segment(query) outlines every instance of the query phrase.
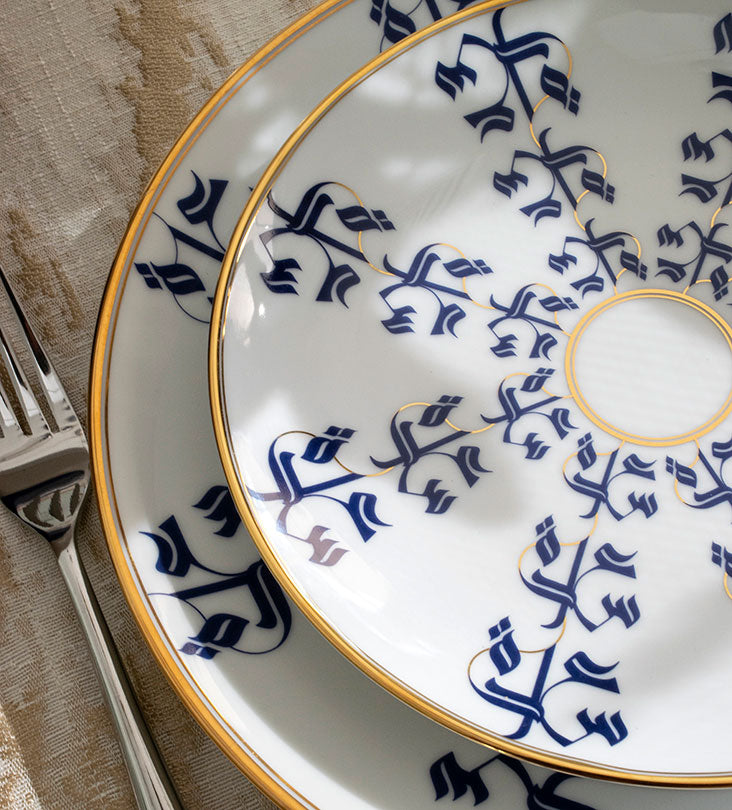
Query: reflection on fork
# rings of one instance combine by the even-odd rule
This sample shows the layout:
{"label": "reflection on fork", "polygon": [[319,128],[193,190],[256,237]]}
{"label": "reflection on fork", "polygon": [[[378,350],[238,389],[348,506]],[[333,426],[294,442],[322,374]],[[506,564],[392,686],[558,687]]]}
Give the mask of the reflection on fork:
{"label": "reflection on fork", "polygon": [[0,354],[6,377],[10,380],[15,402],[0,381],[0,500],[13,513],[47,540],[55,553],[95,661],[100,680],[115,722],[137,802],[142,810],[180,810],[181,806],[136,703],[112,640],[79,558],[74,537],[76,522],[90,481],[89,452],[84,431],[55,371],[20,306],[1,267],[0,280],[30,351],[31,361],[55,426],[49,423],[4,332],[0,328]]}

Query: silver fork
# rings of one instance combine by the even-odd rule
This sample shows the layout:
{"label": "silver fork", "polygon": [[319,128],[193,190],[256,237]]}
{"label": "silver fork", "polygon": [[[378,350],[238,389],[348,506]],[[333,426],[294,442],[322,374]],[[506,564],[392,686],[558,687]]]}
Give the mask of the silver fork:
{"label": "silver fork", "polygon": [[48,540],[55,553],[94,659],[100,680],[115,723],[137,803],[142,810],[181,810],[181,805],[139,710],[112,639],[77,552],[74,535],[76,522],[90,479],[88,444],[83,429],[54,369],[24,314],[1,267],[0,279],[28,344],[36,372],[57,428],[50,427],[38,403],[19,362],[4,334],[0,328],[0,355],[15,392],[29,430],[25,432],[0,381],[0,500],[14,514]]}

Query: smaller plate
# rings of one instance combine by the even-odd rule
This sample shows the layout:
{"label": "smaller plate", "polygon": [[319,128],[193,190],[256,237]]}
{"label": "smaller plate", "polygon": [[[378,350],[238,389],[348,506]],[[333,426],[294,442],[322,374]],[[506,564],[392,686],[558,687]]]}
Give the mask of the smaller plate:
{"label": "smaller plate", "polygon": [[732,455],[732,329],[729,324],[729,187],[732,18],[719,1],[691,13],[684,2],[537,0],[496,10],[483,4],[419,32],[357,73],[316,109],[295,132],[257,185],[228,250],[214,305],[210,349],[211,396],[215,430],[229,485],[266,562],[306,615],[348,658],[397,696],[450,728],[512,755],[575,773],[667,785],[732,785],[732,727],[718,722],[732,707],[726,683],[732,660],[729,519],[732,489],[726,462]]}

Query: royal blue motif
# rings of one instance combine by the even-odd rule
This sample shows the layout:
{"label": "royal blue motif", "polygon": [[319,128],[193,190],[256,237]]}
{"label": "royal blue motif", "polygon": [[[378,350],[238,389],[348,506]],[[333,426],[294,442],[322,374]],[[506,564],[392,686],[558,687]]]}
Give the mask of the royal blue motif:
{"label": "royal blue motif", "polygon": [[229,182],[224,179],[209,179],[205,182],[192,170],[194,185],[192,191],[178,201],[176,206],[181,221],[166,220],[156,212],[153,216],[165,226],[170,237],[170,258],[165,264],[158,264],[152,261],[137,261],[133,264],[139,275],[150,290],[167,290],[184,313],[194,320],[205,324],[209,322],[213,293],[225,252],[225,246],[217,234],[215,227],[216,214]]}
{"label": "royal blue motif", "polygon": [[680,487],[679,493],[686,505],[698,509],[708,509],[721,505],[732,508],[732,488],[726,480],[726,463],[732,456],[732,438],[725,442],[719,441],[711,443],[710,452],[706,452],[699,446],[697,460],[693,466],[687,466],[669,456],[666,459],[666,470],[673,476]]}
{"label": "royal blue motif", "polygon": [[[398,280],[382,289],[379,294],[393,314],[382,322],[388,331],[394,334],[414,331],[411,316],[417,311],[410,305],[394,307],[389,300],[397,291],[418,287],[431,293],[437,303],[437,313],[430,334],[439,335],[449,332],[452,336],[456,336],[456,324],[466,316],[464,305],[471,300],[458,281],[472,276],[492,273],[491,269],[480,259],[472,261],[463,258],[443,260],[438,252],[439,244],[430,244],[418,251],[407,270],[401,270],[391,264],[387,257],[384,258],[384,266],[387,272]],[[447,273],[447,283],[434,279],[434,269]],[[448,300],[452,298],[458,299],[460,303]]]}
{"label": "royal blue motif", "polygon": [[603,507],[619,522],[638,510],[646,519],[652,517],[659,508],[654,492],[637,492],[623,493],[624,503],[620,503],[621,498],[614,494],[614,483],[620,479],[625,480],[629,477],[633,479],[655,480],[654,461],[644,461],[636,453],[626,454],[623,458],[620,447],[607,455],[596,454],[592,433],[586,433],[579,439],[576,460],[580,470],[572,475],[565,471],[564,476],[566,482],[573,490],[589,499],[590,509],[580,517],[593,519]]}
{"label": "royal blue motif", "polygon": [[[519,209],[535,226],[571,210],[579,231],[565,237],[559,252],[548,255],[548,268],[563,277],[578,296],[547,292],[541,283],[527,284],[509,296],[490,294],[490,307],[475,308],[464,281],[470,277],[491,277],[494,272],[482,259],[444,258],[445,246],[435,242],[421,248],[408,265],[399,266],[385,255],[378,268],[368,259],[363,246],[363,234],[395,230],[397,220],[380,208],[339,202],[345,187],[335,181],[320,182],[307,189],[292,213],[269,198],[269,206],[282,222],[260,237],[270,254],[273,268],[261,276],[272,293],[297,295],[307,274],[293,255],[276,258],[270,247],[280,236],[295,235],[317,244],[325,259],[324,274],[317,282],[316,302],[349,304],[347,297],[367,273],[381,272],[385,280],[378,293],[389,311],[380,323],[393,335],[413,333],[457,337],[466,314],[491,312],[486,321],[490,350],[497,359],[520,357],[541,362],[518,383],[513,374],[498,385],[498,410],[481,414],[485,424],[500,426],[503,443],[522,447],[527,460],[538,461],[579,426],[562,396],[550,392],[559,341],[566,335],[557,316],[578,309],[585,295],[606,293],[625,271],[646,282],[648,273],[637,238],[625,231],[602,232],[594,218],[581,223],[577,205],[588,194],[612,206],[617,195],[599,150],[584,144],[554,144],[548,127],[534,133],[539,111],[547,103],[562,115],[579,116],[582,94],[557,65],[567,49],[558,37],[547,31],[524,31],[510,36],[504,23],[511,11],[502,9],[489,16],[492,38],[464,33],[454,62],[437,62],[434,83],[450,97],[482,142],[514,130],[520,118],[529,125],[534,147],[515,149],[509,167],[492,173],[493,188],[510,199],[538,179],[549,192]],[[591,432],[580,436],[577,452],[567,461],[562,474],[568,487],[588,502],[579,517],[593,520],[602,512],[619,522],[635,514],[649,520],[659,509],[655,486],[657,461],[619,447],[608,453],[596,453]],[[667,224],[658,231],[660,244],[682,247],[694,234],[700,245],[694,258],[684,262],[659,259],[659,272],[690,285],[704,277],[711,281],[717,299],[728,293],[727,263],[732,257],[732,248],[720,239],[724,224],[712,225],[706,232],[693,222],[674,230]],[[411,468],[409,442],[392,423],[392,437],[400,450],[400,492],[426,497],[428,513],[439,514],[447,510],[456,497],[432,479],[426,488],[413,493],[406,480]],[[375,494],[360,490],[338,501],[349,513],[364,541],[385,523],[378,514]],[[479,71],[491,70],[477,54],[492,54],[495,68],[504,78],[496,98],[489,99],[480,109],[460,109],[466,87],[479,84]],[[684,174],[682,191],[705,201],[729,202],[732,192],[732,173],[707,181]],[[372,6],[372,19],[393,33],[394,41],[407,33],[412,12],[429,6],[419,2],[411,11],[397,11],[393,3],[376,1]],[[312,491],[302,487],[292,469],[275,460],[270,465],[280,490],[272,495],[285,504],[282,514]],[[682,142],[683,159],[713,161],[717,142],[732,140],[726,130],[705,141],[695,132]],[[403,293],[418,288],[429,293],[435,302],[434,312],[422,313]],[[731,18],[729,14],[713,28],[716,52],[728,51]],[[325,481],[322,486],[349,484],[363,477],[348,473]],[[711,503],[728,497],[728,489],[718,483],[706,494]],[[713,101],[725,100],[724,80],[715,73]],[[464,435],[460,430],[447,436],[452,442]],[[712,260],[722,265],[707,272],[706,267]],[[392,460],[374,462],[386,470]],[[477,460],[477,446],[469,449]]]}
{"label": "royal blue motif", "polygon": [[[716,171],[709,176],[704,171],[685,172],[681,174],[681,195],[693,195],[703,206],[707,206],[705,220],[687,222],[676,226],[666,223],[658,231],[658,246],[682,252],[683,257],[659,257],[657,274],[689,287],[701,281],[711,282],[715,300],[720,301],[729,294],[730,262],[732,258],[732,245],[724,238],[726,223],[715,223],[715,212],[732,202],[732,167],[728,165],[718,170],[717,150],[720,144],[732,144],[732,132],[727,128],[705,139],[695,130],[682,140],[681,149],[684,161],[702,165]],[[732,27],[732,15],[728,14],[713,27],[713,40],[716,54],[730,53],[730,31]],[[708,102],[732,102],[732,76],[712,71],[711,83],[716,92],[708,98]]]}
{"label": "royal blue motif", "polygon": [[[546,601],[550,611],[542,627],[548,630],[562,629],[559,639],[542,651],[527,653],[520,651],[510,617],[506,616],[489,628],[490,645],[487,650],[495,675],[478,684],[469,670],[470,683],[475,692],[492,705],[521,717],[515,732],[507,735],[510,739],[520,739],[526,736],[534,724],[539,723],[552,739],[565,748],[593,734],[600,734],[611,746],[620,743],[629,733],[618,710],[609,716],[604,711],[591,718],[588,708],[581,708],[575,716],[584,733],[573,736],[560,732],[550,721],[544,705],[547,695],[556,688],[573,684],[581,684],[612,693],[620,693],[620,688],[614,672],[619,663],[601,664],[579,649],[563,661],[561,671],[556,672],[555,660],[570,613],[591,634],[615,618],[629,629],[641,618],[635,595],[614,597],[609,593],[599,598],[594,595],[591,609],[586,603],[590,597],[577,593],[580,583],[595,572],[605,571],[621,577],[635,579],[636,573],[632,560],[636,554],[622,554],[609,542],[595,549],[590,565],[586,561],[590,537],[573,544],[560,543],[554,520],[551,515],[537,525],[534,547],[539,564],[529,575],[520,569],[521,580],[528,590]],[[531,691],[520,692],[502,685],[501,678],[521,668],[536,670]],[[559,577],[549,569],[559,560],[556,570],[570,572]]]}
{"label": "royal blue motif", "polygon": [[[262,561],[258,559],[241,570],[230,572],[218,570],[205,565],[193,554],[174,515],[170,515],[154,532],[140,532],[155,542],[158,554],[155,569],[161,573],[180,580],[181,587],[169,593],[150,593],[149,596],[168,596],[184,603],[200,616],[200,627],[180,649],[182,653],[210,659],[225,650],[254,655],[271,652],[279,648],[289,636],[292,620],[289,605],[281,589]],[[211,486],[193,507],[207,512],[204,518],[220,525],[213,535],[222,538],[232,538],[241,523],[228,489],[224,486]],[[246,616],[225,611],[208,612],[208,596],[229,592],[234,593],[245,591],[253,603],[255,615]],[[263,645],[259,643],[254,647],[247,644],[251,626],[263,632],[269,641]]]}
{"label": "royal blue motif", "polygon": [[[548,97],[571,115],[579,115],[581,93],[562,72],[551,64],[553,43],[563,46],[561,40],[551,33],[538,31],[507,37],[503,25],[503,9],[492,15],[493,42],[471,33],[463,36],[454,66],[439,62],[435,72],[435,83],[457,103],[467,84],[477,85],[479,72],[469,64],[469,55],[473,49],[491,52],[495,58],[497,69],[506,75],[502,95],[483,108],[462,113],[467,123],[478,131],[481,142],[495,133],[514,131],[517,115],[521,113],[532,127],[543,98]],[[582,197],[589,193],[612,205],[615,199],[615,187],[606,179],[602,158],[595,148],[579,144],[556,148],[549,143],[550,127],[534,135],[536,150],[516,149],[507,172],[493,172],[493,187],[510,199],[522,187],[529,187],[537,169],[550,180],[550,192],[519,209],[537,225],[545,218],[555,219],[561,216],[565,205],[575,213]],[[583,295],[604,290],[605,276],[613,286],[623,268],[645,279],[646,267],[640,261],[631,235],[623,232],[597,233],[592,219],[583,224],[584,236],[567,236],[561,254],[550,254],[547,264],[562,275],[579,261],[579,253],[588,252],[595,265],[572,285]],[[537,77],[535,56],[544,61]],[[509,98],[512,89],[518,101],[518,107]]]}
{"label": "royal blue motif", "polygon": [[[365,264],[367,260],[358,243],[357,237],[370,230],[385,231],[394,230],[394,225],[383,211],[352,204],[337,206],[334,199],[334,192],[343,187],[338,183],[327,181],[313,185],[305,192],[295,210],[291,213],[276,203],[271,192],[267,199],[268,205],[284,224],[269,230],[259,238],[272,259],[272,270],[260,275],[271,292],[279,294],[298,294],[296,274],[303,270],[295,257],[274,258],[271,248],[272,242],[286,235],[302,236],[321,250],[326,264],[326,272],[315,300],[321,302],[332,302],[335,298],[346,307],[346,295],[351,287],[360,282],[360,276],[352,265],[353,259]],[[333,233],[333,227],[319,223],[332,210],[336,215],[338,232]]]}
{"label": "royal blue motif", "polygon": [[[545,386],[555,372],[550,367],[539,367],[534,373],[509,377],[500,384],[498,394],[499,410],[481,416],[488,427],[474,431],[459,429],[450,422],[451,412],[463,401],[461,396],[444,394],[432,403],[412,405],[395,412],[388,427],[393,449],[385,457],[370,455],[370,461],[375,469],[370,473],[354,472],[338,462],[337,453],[354,437],[355,428],[332,425],[318,435],[300,431],[288,431],[275,438],[268,450],[268,465],[277,489],[267,492],[250,489],[250,495],[257,500],[282,503],[277,519],[278,531],[312,546],[311,562],[328,566],[336,564],[346,552],[334,537],[328,535],[329,527],[317,525],[305,536],[293,534],[288,527],[289,512],[310,497],[324,498],[344,508],[361,539],[366,543],[381,527],[391,525],[378,514],[377,495],[362,488],[374,474],[397,475],[397,492],[424,499],[426,514],[443,515],[458,498],[436,478],[429,478],[424,484],[424,474],[430,459],[447,458],[455,464],[466,487],[474,487],[481,475],[490,471],[483,466],[478,445],[461,441],[469,436],[480,438],[490,427],[501,426],[503,443],[523,447],[526,460],[541,460],[551,447],[550,438],[564,439],[576,426],[571,423],[569,409],[558,404],[565,398],[547,391]],[[606,482],[606,490],[618,475],[631,474],[654,478],[636,455],[624,459],[623,469]],[[655,510],[655,497],[631,495],[631,509]],[[590,482],[577,476],[568,484],[585,495]],[[547,428],[541,433],[523,427],[525,421],[536,427],[537,418],[545,421]],[[592,451],[591,443],[579,455],[588,470]],[[305,447],[292,448],[293,435],[309,437]],[[420,469],[420,485],[415,488],[411,481],[416,467]],[[622,519],[606,495],[605,501],[616,519]],[[323,471],[312,478],[318,468],[310,465],[320,465]],[[420,415],[416,422],[413,415],[418,407]],[[612,469],[616,453],[607,469]],[[592,493],[597,500],[596,486]]]}
{"label": "royal blue motif", "polygon": [[[345,306],[347,293],[361,281],[364,272],[382,272],[386,279],[379,293],[391,313],[381,322],[392,335],[415,332],[416,304],[399,297],[399,304],[392,304],[393,293],[415,287],[430,292],[436,303],[434,315],[428,313],[424,333],[455,336],[472,300],[465,286],[465,278],[494,272],[481,258],[444,260],[439,243],[427,244],[416,253],[409,267],[396,267],[386,255],[378,268],[370,262],[363,250],[362,235],[370,230],[393,230],[395,222],[382,211],[359,205],[338,206],[332,193],[340,183],[325,180],[306,190],[294,212],[288,212],[269,196],[269,206],[283,222],[259,237],[270,253],[272,268],[261,276],[271,292],[297,294],[304,270],[294,256],[275,257],[271,249],[274,240],[287,234],[305,237],[318,245],[325,258],[324,277],[314,299],[319,302],[338,300]],[[512,88],[518,100],[518,111],[533,125],[537,102],[546,97],[559,104],[571,115],[578,115],[581,94],[551,62],[551,45],[564,47],[559,38],[547,32],[531,32],[509,39],[503,29],[503,9],[491,16],[495,38],[493,42],[472,34],[464,34],[455,65],[436,64],[435,83],[455,101],[468,83],[475,84],[479,74],[466,61],[472,49],[488,50],[495,57],[497,69],[506,74],[503,95],[487,107],[463,114],[466,121],[480,132],[481,141],[494,131],[513,131],[517,113],[508,96]],[[508,198],[531,181],[521,166],[535,166],[550,179],[551,193],[520,208],[537,226],[544,217],[557,218],[567,203],[573,211],[584,194],[592,194],[612,205],[616,191],[604,176],[603,161],[596,149],[583,145],[551,147],[548,128],[536,135],[537,150],[516,149],[508,173],[494,172],[492,185]],[[548,359],[562,329],[556,321],[545,316],[579,306],[570,296],[541,295],[530,285],[516,292],[512,301],[500,301],[491,295],[491,306],[500,314],[486,325],[494,337],[491,350],[497,358],[511,357],[524,352],[530,357]],[[626,232],[597,233],[592,220],[584,224],[582,236],[568,235],[560,253],[548,256],[549,267],[562,274],[578,268],[581,276],[571,284],[582,295],[603,290],[608,280],[613,286],[624,269],[645,279],[647,268],[640,260],[637,241]],[[522,347],[510,321],[522,322],[534,331],[533,344]],[[380,2],[373,5],[375,21],[383,22],[396,13],[392,4]],[[537,76],[535,56],[544,61]],[[409,20],[411,12],[399,12]]]}
{"label": "royal blue motif", "polygon": [[494,415],[482,415],[483,421],[490,425],[505,425],[502,436],[504,443],[526,447],[525,457],[530,460],[540,460],[552,446],[546,440],[546,434],[541,435],[534,430],[523,435],[517,434],[525,418],[538,416],[547,420],[551,429],[549,434],[555,434],[560,440],[565,438],[576,426],[571,423],[569,409],[554,404],[561,401],[564,397],[547,392],[544,386],[549,383],[554,373],[554,369],[540,366],[534,373],[524,376],[520,384],[516,384],[514,374],[501,382],[498,391],[498,400],[502,411]]}
{"label": "royal blue motif", "polygon": [[496,754],[469,770],[462,767],[453,752],[449,752],[436,760],[430,767],[429,772],[437,802],[451,795],[453,803],[469,793],[473,800],[473,806],[483,805],[491,796],[484,772],[492,765],[500,765],[512,771],[518,778],[526,793],[525,800],[527,810],[594,810],[590,806],[572,800],[562,796],[557,792],[564,783],[575,778],[565,774],[553,773],[547,776],[542,784],[534,782],[525,766],[519,761],[502,754]]}
{"label": "royal blue motif", "polygon": [[711,557],[712,563],[722,569],[724,574],[723,581],[725,591],[730,598],[732,598],[732,593],[729,587],[728,579],[732,572],[732,550],[714,541],[711,546]]}
{"label": "royal blue motif", "polygon": [[276,202],[271,192],[267,203],[282,223],[268,230],[259,237],[270,256],[272,269],[260,274],[264,284],[272,293],[298,295],[304,270],[295,255],[276,257],[273,250],[273,242],[288,236],[296,236],[317,247],[323,258],[323,268],[314,299],[322,303],[338,302],[347,308],[347,296],[352,288],[360,284],[364,273],[382,275],[384,284],[379,294],[389,312],[380,322],[392,335],[415,332],[414,316],[418,313],[412,304],[393,304],[393,300],[402,300],[398,293],[415,289],[425,291],[435,303],[434,314],[427,314],[425,331],[432,335],[456,334],[456,326],[466,315],[466,307],[473,303],[464,286],[465,278],[489,275],[494,271],[482,260],[456,256],[454,250],[436,243],[426,245],[417,251],[408,266],[398,267],[385,255],[382,268],[375,268],[362,249],[363,234],[373,231],[387,232],[395,230],[395,225],[384,211],[354,204],[338,205],[335,196],[344,194],[344,186],[334,181],[322,181],[308,188],[293,212],[288,211]]}
{"label": "royal blue motif", "polygon": [[712,543],[712,562],[723,570],[726,576],[732,575],[732,551],[726,547],[723,547],[717,542]]}
{"label": "royal blue motif", "polygon": [[[468,83],[476,85],[479,73],[468,64],[467,55],[474,47],[492,52],[506,78],[502,96],[487,107],[464,114],[465,121],[480,131],[481,141],[495,132],[513,132],[518,111],[533,125],[537,112],[537,104],[545,94],[572,115],[579,114],[581,94],[560,71],[550,64],[552,42],[562,44],[557,37],[547,32],[531,32],[507,39],[502,22],[503,9],[492,16],[495,38],[492,42],[472,34],[464,34],[454,66],[438,63],[435,76],[436,84],[456,101]],[[549,142],[550,129],[546,128],[535,136],[537,150],[516,149],[508,172],[493,172],[493,187],[510,198],[522,187],[529,187],[533,173],[521,167],[540,167],[552,183],[549,193],[519,209],[537,225],[544,218],[558,218],[566,204],[576,214],[580,200],[589,192],[610,205],[615,201],[615,187],[605,178],[599,151],[583,144],[552,148]],[[579,276],[570,283],[582,296],[603,292],[608,282],[614,288],[622,271],[629,271],[643,281],[647,279],[647,266],[640,260],[640,247],[632,234],[623,231],[599,232],[594,218],[582,223],[583,235],[567,235],[560,253],[548,255],[548,267],[563,275],[571,271]],[[533,74],[529,82],[524,77],[533,56],[544,59],[538,78]],[[512,87],[519,101],[518,110],[509,101],[509,91]]]}
{"label": "royal blue motif", "polygon": [[369,18],[378,26],[382,33],[379,48],[380,52],[413,33],[417,30],[465,8],[472,4],[476,0],[416,0],[408,0],[400,2],[396,0],[371,0],[371,4]]}
{"label": "royal blue motif", "polygon": [[[545,315],[579,308],[571,297],[546,294],[546,290],[538,285],[530,284],[520,288],[509,305],[503,305],[491,295],[490,305],[501,314],[487,325],[499,341],[490,350],[498,357],[517,356],[516,345],[518,339],[516,334],[504,331],[511,321],[517,321],[530,326],[534,333],[535,339],[528,352],[529,359],[542,358],[549,359],[551,350],[557,343],[556,333],[562,334],[563,330],[557,321]],[[544,293],[541,298],[534,288],[538,288]],[[532,310],[537,310],[535,315]]]}
{"label": "royal blue motif", "polygon": [[[164,263],[142,258],[133,263],[139,276],[150,290],[167,290],[184,313],[193,320],[208,323],[216,283],[226,248],[226,240],[215,226],[216,213],[229,183],[225,178],[204,178],[202,173],[191,170],[193,185],[192,190],[176,202],[177,214],[167,219],[157,212],[152,215],[164,225],[170,235],[170,256]],[[391,45],[423,26],[470,5],[474,0],[420,0],[415,4],[410,1],[408,10],[401,11],[399,3],[388,0],[372,0],[369,18],[381,28],[380,50]],[[342,299],[349,285],[348,278],[338,278],[337,270],[329,285],[338,289],[329,291]],[[282,273],[287,274],[287,268],[281,268]],[[275,285],[279,275],[275,271]]]}
{"label": "royal blue motif", "polygon": [[[315,525],[307,536],[295,535],[288,529],[288,517],[291,510],[309,498],[325,499],[342,507],[348,515],[361,540],[365,542],[373,537],[378,528],[390,525],[377,515],[377,498],[374,493],[353,488],[353,483],[365,484],[374,473],[369,474],[350,471],[337,460],[337,452],[352,439],[355,430],[332,425],[318,436],[295,432],[310,437],[304,450],[293,451],[290,447],[292,431],[277,437],[270,445],[268,457],[269,467],[277,489],[267,492],[250,490],[250,495],[257,500],[278,502],[282,504],[277,521],[278,531],[312,546],[311,562],[327,566],[335,565],[347,551],[335,538],[325,536],[331,529],[321,525]],[[491,471],[481,465],[479,447],[460,441],[471,433],[450,427],[446,422],[451,412],[462,401],[460,396],[444,395],[434,403],[400,410],[391,418],[390,433],[393,447],[386,459],[369,458],[376,471],[389,475],[398,473],[397,488],[398,493],[424,498],[426,514],[444,514],[456,499],[441,483],[440,478],[430,478],[415,488],[411,482],[412,473],[418,466],[422,472],[432,459],[448,458],[455,464],[466,486],[473,487],[481,475]],[[313,479],[318,468],[311,465],[321,465],[322,471]],[[420,417],[415,422],[413,416],[416,408]],[[339,495],[326,494],[335,490]]]}
{"label": "royal blue motif", "polygon": [[630,271],[642,281],[647,280],[647,267],[639,258],[639,249],[634,237],[629,232],[615,231],[600,235],[595,234],[594,219],[584,222],[585,236],[569,236],[565,238],[561,254],[549,254],[548,264],[551,269],[563,275],[572,269],[579,277],[570,283],[583,297],[590,292],[604,292],[607,280],[614,289],[621,271]]}

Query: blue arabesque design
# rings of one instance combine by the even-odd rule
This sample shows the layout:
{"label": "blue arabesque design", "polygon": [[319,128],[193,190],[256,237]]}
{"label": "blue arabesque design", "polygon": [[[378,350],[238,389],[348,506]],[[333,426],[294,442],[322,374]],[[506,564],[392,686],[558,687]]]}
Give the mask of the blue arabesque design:
{"label": "blue arabesque design", "polygon": [[[154,542],[157,549],[156,571],[180,580],[180,587],[168,594],[152,593],[148,596],[166,596],[182,601],[200,616],[200,628],[180,649],[181,653],[211,659],[223,650],[255,655],[273,652],[285,642],[290,632],[292,619],[289,605],[281,589],[262,561],[258,559],[241,570],[221,571],[205,565],[193,554],[175,516],[170,514],[154,532],[141,532]],[[212,535],[226,540],[233,537],[241,523],[228,490],[224,485],[210,486],[193,508],[208,512],[204,518],[221,525]],[[253,603],[255,615],[247,616],[219,610],[210,613],[208,606],[210,596],[235,592],[245,591]],[[247,644],[250,626],[262,631],[270,641],[262,646],[253,647]]]}
{"label": "blue arabesque design", "polygon": [[453,803],[469,793],[475,807],[489,801],[491,794],[488,786],[485,772],[492,767],[502,766],[515,774],[526,793],[525,801],[527,810],[594,810],[590,806],[564,797],[558,791],[564,783],[575,778],[565,774],[549,773],[542,784],[533,781],[524,763],[501,754],[495,754],[469,770],[461,766],[453,752],[449,752],[433,762],[429,771],[437,802],[451,795]]}
{"label": "blue arabesque design", "polygon": [[[506,616],[489,628],[490,646],[474,657],[469,670],[470,683],[475,691],[490,704],[518,715],[520,720],[516,730],[507,736],[512,739],[522,739],[535,723],[541,725],[551,738],[565,748],[593,734],[600,734],[611,745],[617,745],[629,733],[618,710],[608,717],[604,711],[592,718],[587,708],[580,709],[575,716],[584,733],[569,736],[569,732],[560,732],[551,721],[544,704],[548,694],[556,688],[579,684],[618,694],[620,689],[614,672],[619,663],[599,664],[582,650],[577,650],[563,661],[561,670],[556,674],[555,660],[571,613],[590,634],[615,618],[627,628],[634,626],[641,616],[635,595],[614,597],[609,593],[601,598],[579,595],[578,588],[583,580],[594,573],[604,571],[620,577],[635,579],[636,573],[632,560],[636,554],[622,554],[610,543],[604,543],[595,549],[591,563],[586,563],[590,537],[574,543],[559,542],[554,518],[550,515],[537,525],[533,551],[539,563],[529,574],[524,570],[531,566],[524,561],[520,567],[521,580],[530,592],[545,600],[552,609],[549,620],[541,625],[546,630],[561,630],[558,639],[544,649],[528,653],[519,649],[510,617]],[[536,672],[530,691],[520,692],[502,685],[501,678],[520,669]],[[494,676],[477,682],[473,673],[474,665],[485,656],[489,656]],[[564,571],[570,572],[560,577],[553,570]],[[594,603],[586,607],[584,600]]]}

